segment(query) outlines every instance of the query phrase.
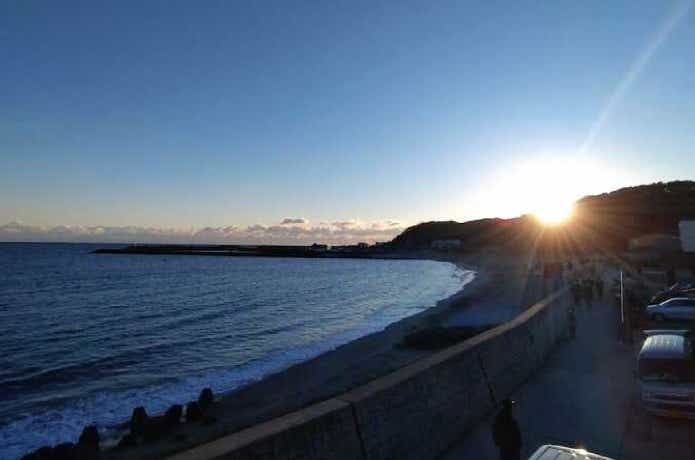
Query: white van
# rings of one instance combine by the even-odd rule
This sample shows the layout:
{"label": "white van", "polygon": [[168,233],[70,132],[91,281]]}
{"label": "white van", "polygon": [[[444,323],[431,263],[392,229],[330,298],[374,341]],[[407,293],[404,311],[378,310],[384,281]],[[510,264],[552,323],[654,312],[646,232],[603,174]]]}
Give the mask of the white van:
{"label": "white van", "polygon": [[641,401],[645,410],[653,414],[661,416],[695,418],[695,360],[692,343],[688,336],[689,331],[663,330],[644,331],[647,336],[638,357],[638,376],[640,381]]}
{"label": "white van", "polygon": [[542,445],[528,460],[611,460],[613,459],[589,452],[583,449],[564,447],[566,446],[550,445]]}

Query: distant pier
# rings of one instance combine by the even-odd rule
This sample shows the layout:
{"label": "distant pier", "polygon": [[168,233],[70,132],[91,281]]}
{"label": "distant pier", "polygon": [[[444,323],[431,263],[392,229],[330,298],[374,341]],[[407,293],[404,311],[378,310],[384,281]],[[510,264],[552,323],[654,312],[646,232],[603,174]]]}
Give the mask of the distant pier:
{"label": "distant pier", "polygon": [[337,246],[331,247],[316,244],[308,246],[270,245],[184,245],[134,244],[119,248],[102,248],[94,250],[93,254],[131,254],[154,255],[184,255],[258,257],[328,258],[375,259],[417,259],[422,258],[419,254],[396,252],[383,245],[368,245],[364,244],[348,246]]}

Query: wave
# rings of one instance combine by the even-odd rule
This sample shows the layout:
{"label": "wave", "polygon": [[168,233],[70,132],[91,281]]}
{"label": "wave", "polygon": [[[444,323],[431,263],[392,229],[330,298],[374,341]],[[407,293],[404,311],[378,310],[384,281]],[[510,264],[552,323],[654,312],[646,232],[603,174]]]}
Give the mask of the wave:
{"label": "wave", "polygon": [[[429,307],[437,301],[432,296],[437,294],[423,287],[429,304],[404,306],[409,300],[395,297],[390,302],[381,302],[378,307],[360,319],[359,324],[306,344],[288,347],[280,343],[259,357],[253,357],[238,365],[223,367],[224,363],[209,363],[208,370],[192,375],[178,375],[173,379],[174,371],[159,378],[160,382],[140,387],[122,384],[123,390],[104,389],[87,392],[78,398],[54,398],[37,405],[35,401],[19,401],[14,404],[3,396],[12,388],[12,399],[29,398],[33,395],[40,399],[43,387],[61,382],[67,387],[88,388],[100,388],[88,383],[100,380],[112,383],[121,376],[121,370],[146,361],[163,350],[185,350],[193,346],[208,347],[218,342],[224,344],[226,340],[251,340],[252,334],[223,328],[197,333],[193,336],[177,334],[159,338],[164,340],[120,348],[109,355],[47,369],[39,366],[28,366],[23,369],[4,373],[0,385],[4,401],[0,405],[4,411],[13,407],[12,418],[5,416],[0,424],[0,459],[14,459],[42,445],[76,440],[85,424],[96,424],[105,439],[114,438],[115,426],[128,418],[133,408],[142,405],[150,413],[162,412],[173,404],[181,404],[196,398],[201,388],[211,387],[216,394],[226,393],[316,356],[358,338],[383,329],[391,323]],[[215,316],[206,307],[182,316],[168,317],[165,325],[158,321],[142,329],[149,332],[169,329],[176,330],[183,325],[214,322]],[[440,297],[451,295],[471,279],[470,272],[461,271],[452,266],[446,270],[439,270],[439,275],[447,273],[452,281],[441,285],[438,292]],[[308,329],[314,322],[299,319],[294,324],[268,324],[256,332],[265,338],[291,333],[293,328]],[[20,388],[31,388],[30,393],[16,391]],[[66,328],[59,331],[70,335],[72,328]],[[130,329],[121,327],[118,334]]]}

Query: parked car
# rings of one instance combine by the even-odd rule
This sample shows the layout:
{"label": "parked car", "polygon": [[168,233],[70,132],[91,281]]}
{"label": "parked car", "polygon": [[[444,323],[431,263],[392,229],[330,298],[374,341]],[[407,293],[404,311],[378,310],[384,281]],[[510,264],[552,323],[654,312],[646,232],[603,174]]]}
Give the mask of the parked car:
{"label": "parked car", "polygon": [[612,460],[610,458],[589,452],[584,449],[575,448],[571,448],[563,446],[553,445],[542,445],[528,460],[557,460],[561,459],[578,460]]}
{"label": "parked car", "polygon": [[651,304],[655,304],[660,303],[669,299],[679,297],[688,297],[695,298],[695,288],[692,284],[688,283],[677,283],[659,292],[653,296],[650,302]]}
{"label": "parked car", "polygon": [[662,302],[658,304],[654,304],[646,306],[646,313],[649,318],[657,321],[672,320],[695,320],[695,299],[687,297],[675,297]]}
{"label": "parked car", "polygon": [[637,372],[640,383],[641,401],[643,407],[647,412],[661,416],[688,418],[695,418],[695,358],[693,354],[693,346],[687,330],[653,330],[644,332],[647,336],[638,356]]}

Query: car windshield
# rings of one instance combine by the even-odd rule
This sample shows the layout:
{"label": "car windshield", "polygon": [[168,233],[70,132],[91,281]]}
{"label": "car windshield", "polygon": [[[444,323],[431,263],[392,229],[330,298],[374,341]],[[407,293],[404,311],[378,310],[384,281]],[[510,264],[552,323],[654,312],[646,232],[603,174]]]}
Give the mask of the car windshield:
{"label": "car windshield", "polygon": [[695,361],[688,359],[642,359],[639,363],[639,375],[641,380],[648,381],[657,381],[673,383],[695,382]]}

